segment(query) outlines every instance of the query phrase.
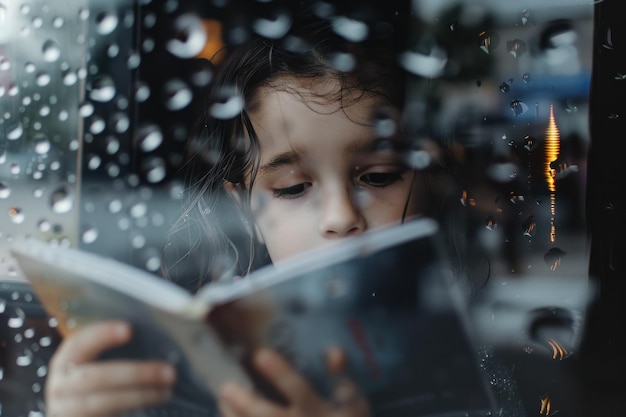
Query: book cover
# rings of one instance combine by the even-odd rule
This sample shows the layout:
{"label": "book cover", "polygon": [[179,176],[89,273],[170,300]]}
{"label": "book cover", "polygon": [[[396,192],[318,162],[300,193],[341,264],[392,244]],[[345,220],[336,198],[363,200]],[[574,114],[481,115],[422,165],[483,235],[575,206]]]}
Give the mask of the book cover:
{"label": "book cover", "polygon": [[144,358],[164,358],[176,364],[180,377],[175,392],[177,400],[207,408],[214,407],[212,393],[227,380],[254,387],[275,400],[282,401],[279,395],[248,366],[249,354],[259,347],[274,347],[306,376],[323,396],[330,391],[323,358],[327,347],[338,346],[346,352],[351,377],[369,399],[376,416],[457,416],[487,415],[493,411],[490,394],[477,363],[477,357],[455,288],[437,239],[437,224],[428,219],[419,219],[404,224],[370,232],[257,271],[247,277],[229,284],[211,284],[194,296],[171,283],[126,265],[71,249],[52,248],[47,245],[16,245],[13,253],[48,311],[60,319],[62,333],[97,320],[119,318],[129,321],[136,330],[130,345],[106,355],[111,357]]}

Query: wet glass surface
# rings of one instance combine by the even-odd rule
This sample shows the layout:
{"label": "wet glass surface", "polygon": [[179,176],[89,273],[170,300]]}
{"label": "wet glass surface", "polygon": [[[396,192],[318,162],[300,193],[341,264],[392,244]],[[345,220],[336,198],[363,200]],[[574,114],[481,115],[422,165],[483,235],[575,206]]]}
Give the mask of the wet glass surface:
{"label": "wet glass surface", "polygon": [[[396,59],[409,76],[406,107],[402,119],[415,147],[407,161],[416,170],[430,166],[443,148],[448,149],[459,190],[449,197],[468,247],[477,249],[470,259],[476,274],[471,276],[470,288],[482,290],[472,311],[479,340],[488,347],[481,359],[494,377],[491,383],[506,397],[515,391],[524,405],[509,415],[575,415],[580,387],[575,368],[584,325],[589,263],[585,215],[593,45],[595,2],[572,0],[501,2],[418,0],[404,3],[394,11],[409,22],[405,46]],[[2,247],[17,237],[28,236],[107,255],[159,275],[164,236],[181,214],[184,194],[185,144],[197,122],[223,46],[245,43],[253,36],[280,39],[297,50],[302,40],[290,35],[293,4],[284,1],[82,0],[0,0],[0,278],[19,281],[20,273]],[[372,31],[391,30],[369,2],[348,7],[337,2],[315,1],[316,13],[332,21],[335,33],[356,45]],[[15,352],[16,365],[44,375],[35,353],[24,344],[29,327],[19,323],[27,318],[10,300],[0,299],[3,352]],[[226,120],[240,115],[244,102],[233,88],[225,88],[207,108],[213,117]],[[357,62],[349,51],[337,50],[330,55],[335,68],[348,71]],[[390,135],[396,128],[393,115],[380,113],[373,124],[379,136]],[[611,27],[600,38],[601,49],[609,52],[620,46]],[[603,112],[604,120],[621,121],[618,105]],[[40,404],[35,401],[18,415],[42,415]],[[626,67],[602,76],[624,83]],[[40,399],[42,381],[34,378],[27,389]],[[0,415],[14,415],[11,410],[0,397]],[[8,365],[0,363],[0,380],[9,376]],[[220,155],[206,154],[203,158],[210,162]],[[500,357],[497,366],[490,360],[493,353]]]}

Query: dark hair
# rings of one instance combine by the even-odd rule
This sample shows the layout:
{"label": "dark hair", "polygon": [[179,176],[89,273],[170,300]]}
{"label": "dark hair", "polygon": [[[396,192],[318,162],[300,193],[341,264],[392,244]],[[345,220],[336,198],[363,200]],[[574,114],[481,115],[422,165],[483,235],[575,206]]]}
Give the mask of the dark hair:
{"label": "dark hair", "polygon": [[[404,107],[405,73],[397,64],[397,55],[402,44],[390,33],[356,42],[349,42],[337,35],[328,21],[319,19],[293,23],[298,30],[279,40],[256,38],[229,51],[224,62],[219,65],[207,96],[204,112],[188,144],[187,197],[183,214],[171,231],[164,253],[165,275],[187,286],[197,290],[204,282],[246,273],[270,262],[265,247],[257,241],[250,206],[250,193],[259,161],[259,150],[256,136],[248,115],[259,103],[259,87],[283,88],[276,81],[282,76],[291,76],[303,81],[338,80],[341,87],[322,98],[340,103],[344,108],[365,95],[382,96],[389,105],[399,110]],[[459,227],[446,225],[447,206],[453,182],[441,164],[435,164],[419,174],[426,199],[421,212],[443,221],[447,234],[453,266],[459,275],[467,275],[464,240],[459,238]],[[238,199],[225,188],[227,182],[237,188]],[[219,114],[218,109],[231,108],[229,114]],[[347,69],[338,57],[352,62]]]}
{"label": "dark hair", "polygon": [[[223,62],[218,65],[207,96],[204,113],[188,143],[187,186],[186,204],[182,216],[171,230],[163,254],[166,275],[188,286],[197,288],[206,281],[236,274],[244,274],[270,261],[263,247],[257,241],[249,207],[249,189],[243,181],[248,178],[254,179],[258,164],[259,152],[255,132],[247,114],[260,102],[257,96],[260,87],[268,86],[284,75],[312,81],[334,79],[341,83],[335,94],[323,97],[349,107],[351,101],[370,94],[384,97],[391,106],[402,108],[404,99],[404,72],[397,67],[397,43],[393,33],[376,34],[358,42],[347,41],[334,31],[330,21],[304,13],[294,21],[292,31],[282,39],[274,40],[257,37],[228,51]],[[238,187],[239,201],[224,187],[227,182]],[[218,114],[217,109],[231,106],[237,110],[229,114]]]}

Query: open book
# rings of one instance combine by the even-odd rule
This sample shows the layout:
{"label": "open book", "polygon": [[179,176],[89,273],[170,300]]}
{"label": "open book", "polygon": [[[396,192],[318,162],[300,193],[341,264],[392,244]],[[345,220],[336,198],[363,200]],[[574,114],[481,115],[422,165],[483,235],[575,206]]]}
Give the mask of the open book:
{"label": "open book", "polygon": [[418,219],[403,224],[366,233],[261,269],[233,283],[207,285],[194,296],[173,283],[113,260],[74,249],[54,247],[46,243],[28,240],[14,244],[11,251],[47,311],[58,319],[60,333],[65,334],[89,323],[105,319],[125,319],[134,326],[134,335],[130,345],[112,350],[106,357],[145,358],[164,358],[177,365],[179,377],[175,391],[176,399],[208,409],[214,406],[213,392],[227,381],[234,381],[256,389],[280,402],[281,395],[254,373],[248,363],[251,352],[262,346],[275,348],[306,376],[322,395],[327,395],[330,389],[324,363],[324,353],[329,346],[341,347],[347,355],[351,377],[369,399],[376,416],[462,416],[487,415],[493,411],[490,394],[477,362],[477,357],[451,277],[438,242],[436,222],[428,219]]}

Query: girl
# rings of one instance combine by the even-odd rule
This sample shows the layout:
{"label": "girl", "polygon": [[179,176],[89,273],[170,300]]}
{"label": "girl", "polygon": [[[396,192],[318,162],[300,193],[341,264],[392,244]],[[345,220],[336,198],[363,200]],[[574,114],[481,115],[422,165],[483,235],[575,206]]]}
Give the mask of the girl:
{"label": "girl", "polygon": [[[188,264],[202,263],[195,271],[200,281],[243,275],[266,261],[278,262],[292,255],[425,213],[432,202],[426,199],[425,175],[407,164],[406,153],[412,145],[400,127],[403,98],[403,72],[397,68],[393,37],[350,43],[344,41],[327,26],[299,25],[305,35],[277,41],[255,39],[232,52],[216,74],[199,135],[189,142],[193,157],[190,167],[195,194],[173,236],[192,236],[190,248],[171,243],[165,254],[180,260],[171,267],[172,274],[188,270]],[[125,323],[101,323],[68,336],[51,361],[46,390],[47,416],[112,416],[166,402],[176,376],[170,364],[158,362],[95,362],[98,354],[128,341],[132,330]],[[340,379],[333,402],[322,399],[277,353],[265,350],[256,354],[256,367],[288,400],[288,406],[278,405],[236,385],[224,386],[218,399],[223,416],[269,417],[288,416],[368,416],[368,406],[346,379]],[[343,367],[341,352],[329,351],[329,373],[340,373]]]}

